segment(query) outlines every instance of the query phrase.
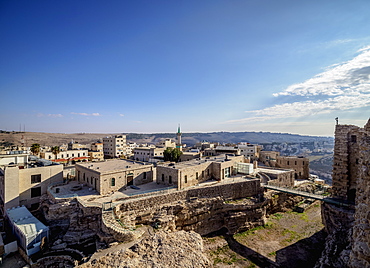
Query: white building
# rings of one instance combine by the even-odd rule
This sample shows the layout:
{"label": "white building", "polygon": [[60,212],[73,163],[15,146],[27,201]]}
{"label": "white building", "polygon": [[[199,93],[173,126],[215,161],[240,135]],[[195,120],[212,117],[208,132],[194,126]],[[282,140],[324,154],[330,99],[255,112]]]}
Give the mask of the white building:
{"label": "white building", "polygon": [[129,156],[134,154],[134,149],[139,147],[139,144],[135,143],[127,143],[126,146],[126,155]]}
{"label": "white building", "polygon": [[253,160],[258,159],[259,155],[259,147],[260,146],[251,144],[244,142],[240,142],[242,143],[237,144],[237,148],[240,150],[240,154],[246,156],[244,157],[249,158]]}
{"label": "white building", "polygon": [[163,160],[163,153],[165,149],[165,148],[145,147],[139,147],[134,149],[134,160],[138,161],[149,162],[157,162]]}
{"label": "white building", "polygon": [[68,150],[66,151],[60,151],[56,156],[51,152],[43,152],[41,153],[41,157],[47,160],[62,163],[76,161],[74,162],[83,161],[88,161],[89,157],[88,150]]}
{"label": "white building", "polygon": [[23,249],[28,256],[32,255],[40,250],[41,245],[43,240],[47,240],[49,235],[49,228],[42,223],[29,212],[27,208],[23,207],[19,207],[8,209],[6,212],[13,232],[16,237],[20,247]]}
{"label": "white building", "polygon": [[126,135],[117,135],[115,136],[103,138],[103,148],[104,156],[108,158],[115,158],[123,156],[127,155],[126,154]]}

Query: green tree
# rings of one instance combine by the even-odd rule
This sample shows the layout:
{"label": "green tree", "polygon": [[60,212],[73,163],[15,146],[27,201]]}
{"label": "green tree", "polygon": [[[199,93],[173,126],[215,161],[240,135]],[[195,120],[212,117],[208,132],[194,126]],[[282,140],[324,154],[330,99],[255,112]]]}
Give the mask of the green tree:
{"label": "green tree", "polygon": [[176,148],[166,148],[164,152],[163,153],[164,157],[164,161],[171,161],[178,162],[182,154],[182,151],[180,149]]}
{"label": "green tree", "polygon": [[55,146],[51,147],[51,151],[55,156],[55,160],[57,158],[57,154],[61,151],[60,150],[59,146]]}
{"label": "green tree", "polygon": [[38,155],[40,152],[40,144],[36,143],[32,144],[30,149],[33,155]]}

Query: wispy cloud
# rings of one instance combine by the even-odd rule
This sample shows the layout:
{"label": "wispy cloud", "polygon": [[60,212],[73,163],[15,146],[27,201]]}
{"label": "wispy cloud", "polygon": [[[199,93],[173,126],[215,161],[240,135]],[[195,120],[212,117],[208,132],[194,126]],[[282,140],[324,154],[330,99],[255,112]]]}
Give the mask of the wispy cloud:
{"label": "wispy cloud", "polygon": [[71,112],[71,114],[85,116],[102,116],[98,113],[90,113],[92,114],[86,113],[79,113]]}
{"label": "wispy cloud", "polygon": [[[281,92],[272,95],[276,97],[284,96],[284,99],[291,98],[291,102],[276,105],[259,110],[245,111],[253,116],[247,118],[228,121],[228,123],[239,123],[255,121],[262,121],[277,118],[290,118],[330,113],[334,111],[340,111],[366,107],[370,106],[370,46],[358,50],[360,54],[349,61],[334,65],[330,67],[323,72],[301,83],[291,85]],[[305,101],[297,101],[297,98],[304,97]]]}
{"label": "wispy cloud", "polygon": [[61,114],[49,114],[37,113],[36,116],[39,117],[45,117],[60,118],[64,116]]}
{"label": "wispy cloud", "polygon": [[124,117],[126,115],[119,113],[120,118],[121,117]]}

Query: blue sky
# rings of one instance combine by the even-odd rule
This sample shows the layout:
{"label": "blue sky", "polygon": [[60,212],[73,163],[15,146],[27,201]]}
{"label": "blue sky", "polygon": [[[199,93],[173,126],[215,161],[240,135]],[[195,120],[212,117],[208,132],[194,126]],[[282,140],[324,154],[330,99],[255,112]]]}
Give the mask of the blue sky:
{"label": "blue sky", "polygon": [[183,132],[240,131],[260,131],[283,132],[313,135],[333,135],[336,116],[342,124],[364,125],[370,116],[370,1],[295,1],[256,0],[204,1],[49,1],[2,0],[0,4],[0,59],[0,130],[17,130],[25,125],[26,131],[59,132],[98,132],[102,133],[123,132],[174,132],[180,122]]}

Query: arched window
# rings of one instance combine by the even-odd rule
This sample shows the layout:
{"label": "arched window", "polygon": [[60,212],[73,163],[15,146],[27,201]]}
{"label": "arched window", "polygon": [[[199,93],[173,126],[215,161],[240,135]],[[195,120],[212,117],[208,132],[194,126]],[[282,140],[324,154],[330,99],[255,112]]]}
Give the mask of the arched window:
{"label": "arched window", "polygon": [[112,187],[115,186],[115,178],[111,178],[111,185]]}

